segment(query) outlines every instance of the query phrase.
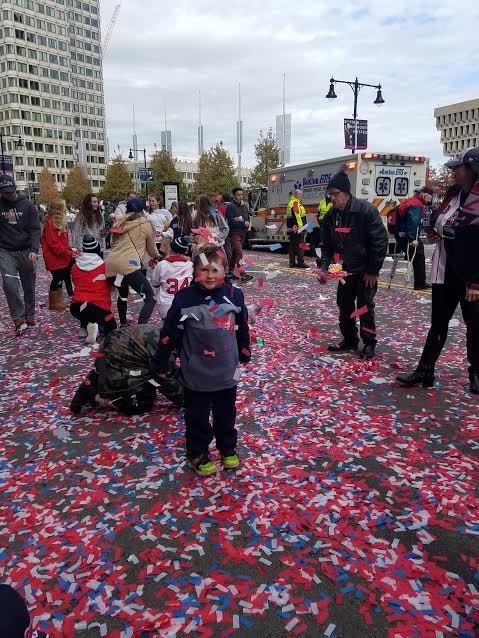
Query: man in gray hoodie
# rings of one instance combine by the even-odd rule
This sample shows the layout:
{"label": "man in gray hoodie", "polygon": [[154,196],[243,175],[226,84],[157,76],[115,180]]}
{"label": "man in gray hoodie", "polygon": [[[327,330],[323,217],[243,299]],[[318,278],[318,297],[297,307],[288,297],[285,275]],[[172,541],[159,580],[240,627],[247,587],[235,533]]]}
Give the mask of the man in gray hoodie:
{"label": "man in gray hoodie", "polygon": [[[8,304],[11,317],[15,325],[15,334],[20,335],[28,326],[34,326],[36,265],[40,244],[41,228],[37,209],[35,205],[23,195],[16,192],[16,187],[13,177],[0,173],[0,271],[3,282],[3,288]],[[20,282],[23,289],[23,300],[20,292]]]}

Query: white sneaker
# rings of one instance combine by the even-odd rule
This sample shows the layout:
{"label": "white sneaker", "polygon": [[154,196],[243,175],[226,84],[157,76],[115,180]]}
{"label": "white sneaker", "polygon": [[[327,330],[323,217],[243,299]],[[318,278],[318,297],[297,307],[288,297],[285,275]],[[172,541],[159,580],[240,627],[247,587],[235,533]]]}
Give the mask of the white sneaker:
{"label": "white sneaker", "polygon": [[87,337],[88,333],[87,329],[82,327],[79,330],[78,337],[84,339]]}
{"label": "white sneaker", "polygon": [[95,323],[89,323],[87,328],[87,332],[86,343],[92,345],[96,343],[96,341],[98,333],[98,325]]}

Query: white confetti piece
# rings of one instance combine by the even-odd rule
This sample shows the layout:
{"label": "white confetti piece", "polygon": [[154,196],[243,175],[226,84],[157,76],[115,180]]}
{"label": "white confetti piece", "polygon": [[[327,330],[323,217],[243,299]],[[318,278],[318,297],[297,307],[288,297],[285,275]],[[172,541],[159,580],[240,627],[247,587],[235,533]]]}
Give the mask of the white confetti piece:
{"label": "white confetti piece", "polygon": [[123,281],[124,277],[123,275],[118,274],[115,279],[114,281],[114,285],[117,287],[120,287]]}
{"label": "white confetti piece", "polygon": [[155,381],[154,379],[150,379],[149,382],[152,385],[157,388],[160,387],[160,384]]}
{"label": "white confetti piece", "polygon": [[333,633],[336,626],[335,624],[331,623],[330,623],[324,633],[324,635],[328,638]]}
{"label": "white confetti piece", "polygon": [[296,618],[291,619],[291,620],[285,627],[286,631],[290,631],[300,622],[298,618],[294,617]]}
{"label": "white confetti piece", "polygon": [[102,273],[98,275],[93,279],[93,282],[106,280],[106,275],[103,273]]}
{"label": "white confetti piece", "polygon": [[130,370],[130,376],[138,377],[142,375],[142,371],[140,370]]}
{"label": "white confetti piece", "polygon": [[200,253],[200,260],[203,266],[208,266],[209,264],[208,260],[205,254],[204,253]]}
{"label": "white confetti piece", "polygon": [[86,302],[84,302],[80,307],[80,312],[83,312],[87,307],[88,303]]}

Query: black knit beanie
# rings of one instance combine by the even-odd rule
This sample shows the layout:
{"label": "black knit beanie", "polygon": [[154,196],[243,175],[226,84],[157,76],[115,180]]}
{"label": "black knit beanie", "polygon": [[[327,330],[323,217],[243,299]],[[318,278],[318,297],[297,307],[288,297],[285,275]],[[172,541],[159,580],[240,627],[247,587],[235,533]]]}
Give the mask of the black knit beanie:
{"label": "black knit beanie", "polygon": [[22,598],[11,586],[4,584],[0,584],[0,636],[3,638],[22,638],[30,623],[30,619],[26,604]]}
{"label": "black knit beanie", "polygon": [[347,175],[343,169],[333,176],[328,185],[328,189],[331,188],[335,188],[344,192],[349,193],[351,192],[351,186],[350,181]]}

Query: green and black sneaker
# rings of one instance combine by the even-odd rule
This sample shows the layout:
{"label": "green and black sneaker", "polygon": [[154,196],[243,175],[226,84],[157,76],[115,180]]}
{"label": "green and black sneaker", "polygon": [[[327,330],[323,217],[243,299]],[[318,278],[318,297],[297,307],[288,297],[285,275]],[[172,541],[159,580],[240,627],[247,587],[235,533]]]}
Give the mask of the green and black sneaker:
{"label": "green and black sneaker", "polygon": [[239,465],[239,458],[236,452],[234,451],[221,452],[221,459],[224,469],[228,470],[232,469],[236,469]]}
{"label": "green and black sneaker", "polygon": [[187,465],[193,469],[198,475],[203,476],[208,476],[217,472],[217,467],[216,465],[207,454],[203,454],[196,458],[187,458]]}

